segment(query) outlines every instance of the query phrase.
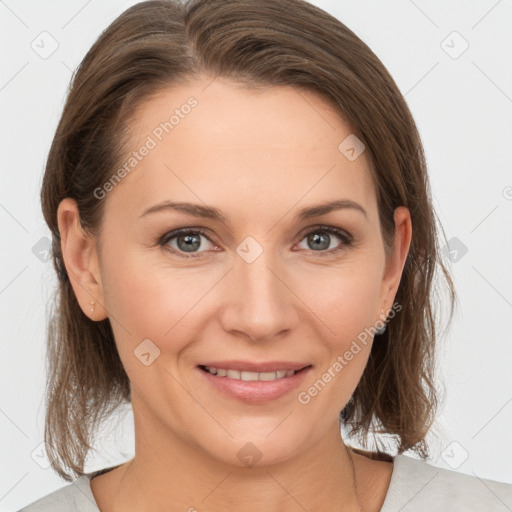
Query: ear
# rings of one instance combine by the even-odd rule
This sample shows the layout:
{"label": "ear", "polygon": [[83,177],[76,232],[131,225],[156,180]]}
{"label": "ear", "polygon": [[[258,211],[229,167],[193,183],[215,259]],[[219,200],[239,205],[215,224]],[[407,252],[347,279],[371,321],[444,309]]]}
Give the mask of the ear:
{"label": "ear", "polygon": [[384,321],[391,309],[398,289],[409,250],[412,237],[412,226],[409,209],[402,206],[395,209],[394,216],[395,227],[394,238],[394,244],[383,274],[381,300],[381,306],[384,310],[384,316],[381,311],[381,319]]}
{"label": "ear", "polygon": [[60,232],[62,257],[76,297],[84,314],[94,321],[99,321],[108,317],[104,305],[104,296],[99,267],[99,263],[95,239],[84,231],[80,223],[78,209],[76,201],[70,198],[65,198],[59,205],[57,213],[58,228]]}

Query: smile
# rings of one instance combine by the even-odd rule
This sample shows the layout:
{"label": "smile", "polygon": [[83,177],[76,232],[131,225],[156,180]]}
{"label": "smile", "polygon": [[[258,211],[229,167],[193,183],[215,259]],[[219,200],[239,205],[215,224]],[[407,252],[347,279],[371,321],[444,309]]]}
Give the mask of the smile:
{"label": "smile", "polygon": [[271,381],[293,376],[297,371],[292,370],[279,370],[271,372],[258,372],[242,371],[219,368],[205,366],[204,369],[214,375],[221,377],[228,377],[228,378],[246,381]]}
{"label": "smile", "polygon": [[306,376],[312,369],[312,365],[303,366],[295,365],[298,369],[286,368],[282,364],[280,369],[265,368],[266,371],[253,371],[204,365],[198,365],[197,368],[202,376],[213,389],[223,395],[251,404],[263,404],[284,397],[300,386]]}

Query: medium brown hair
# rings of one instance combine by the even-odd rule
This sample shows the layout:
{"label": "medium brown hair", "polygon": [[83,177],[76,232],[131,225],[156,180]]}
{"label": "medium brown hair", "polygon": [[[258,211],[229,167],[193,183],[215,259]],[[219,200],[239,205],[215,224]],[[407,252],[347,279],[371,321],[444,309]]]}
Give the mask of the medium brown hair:
{"label": "medium brown hair", "polygon": [[127,120],[136,115],[137,108],[159,91],[201,76],[225,77],[248,87],[288,86],[313,92],[329,101],[366,147],[365,155],[370,160],[386,254],[391,249],[394,235],[394,208],[405,205],[410,211],[412,222],[412,241],[395,301],[403,308],[388,324],[385,333],[377,336],[360,382],[339,418],[366,447],[368,435],[390,434],[396,440],[397,454],[411,448],[426,458],[429,451],[424,439],[434,419],[438,398],[434,377],[436,340],[440,337],[435,310],[435,277],[438,272],[447,286],[451,321],[456,297],[452,280],[440,257],[437,218],[432,205],[424,153],[417,128],[406,103],[392,77],[369,47],[341,22],[319,8],[300,0],[158,0],[139,3],[126,10],[100,35],[74,74],[61,118],[50,149],[41,190],[42,210],[53,237],[53,261],[59,280],[48,331],[45,443],[54,470],[67,481],[84,474],[85,460],[101,422],[123,403],[130,403],[130,383],[117,351],[109,319],[93,323],[80,308],[63,263],[57,217],[59,203],[69,196],[77,201],[82,228],[93,235],[99,234],[105,200],[98,200],[93,192],[111,177],[120,164],[130,136]]}

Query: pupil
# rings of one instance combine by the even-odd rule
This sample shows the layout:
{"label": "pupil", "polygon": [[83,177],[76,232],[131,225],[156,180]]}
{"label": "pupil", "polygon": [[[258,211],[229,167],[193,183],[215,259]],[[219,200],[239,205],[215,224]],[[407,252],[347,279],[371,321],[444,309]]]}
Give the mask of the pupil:
{"label": "pupil", "polygon": [[185,245],[182,247],[179,248],[187,252],[193,252],[194,250],[199,248],[200,244],[199,237],[196,235],[185,234],[187,235],[181,235],[178,239],[178,246],[181,240],[185,240]]}
{"label": "pupil", "polygon": [[[308,236],[310,242],[311,240],[315,246],[316,244],[316,248],[325,249],[329,248],[329,237],[327,234],[317,235],[319,234],[315,234],[309,237]],[[322,239],[324,243],[322,245]]]}

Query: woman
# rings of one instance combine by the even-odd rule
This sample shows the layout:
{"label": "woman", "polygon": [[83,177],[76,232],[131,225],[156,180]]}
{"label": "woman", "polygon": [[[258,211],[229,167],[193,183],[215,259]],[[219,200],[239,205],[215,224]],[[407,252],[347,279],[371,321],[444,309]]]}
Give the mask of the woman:
{"label": "woman", "polygon": [[[423,151],[414,121],[394,81],[372,51],[343,24],[320,9],[300,0],[194,0],[184,3],[162,0],[134,5],[111,24],[89,51],[75,76],[48,159],[41,195],[44,215],[53,235],[53,259],[59,278],[59,302],[49,332],[49,378],[45,440],[53,469],[72,483],[23,509],[27,511],[264,510],[382,511],[403,510],[497,510],[512,499],[512,486],[451,472],[403,455],[408,449],[427,459],[426,437],[438,405],[433,370],[437,325],[434,316],[434,275],[444,277],[453,307],[454,287],[441,258]],[[131,403],[134,412],[135,457],[122,465],[84,474],[84,463],[96,428],[120,403]],[[348,441],[357,439],[367,448],[373,435],[378,446],[385,434],[395,440],[395,456],[382,449],[355,449]]]}

